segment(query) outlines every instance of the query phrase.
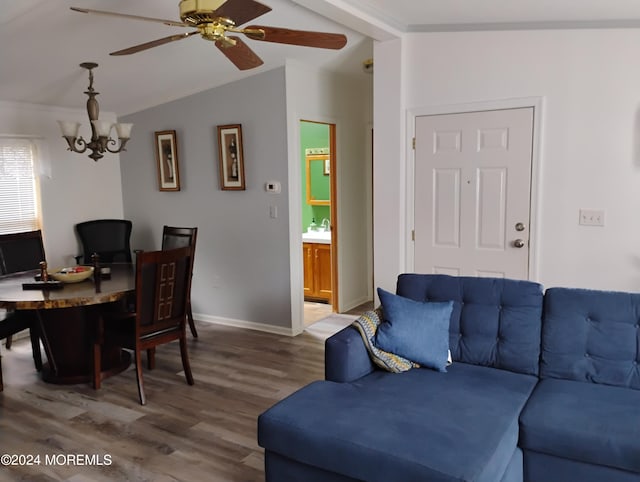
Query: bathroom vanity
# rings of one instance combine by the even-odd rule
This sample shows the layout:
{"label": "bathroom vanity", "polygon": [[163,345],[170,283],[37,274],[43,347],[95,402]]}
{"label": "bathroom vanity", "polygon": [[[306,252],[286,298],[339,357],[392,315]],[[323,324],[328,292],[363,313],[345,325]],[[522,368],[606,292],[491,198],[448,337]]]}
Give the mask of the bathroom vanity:
{"label": "bathroom vanity", "polygon": [[331,263],[331,236],[330,232],[320,232],[316,233],[303,233],[304,284],[304,299],[310,301],[323,301],[332,303]]}

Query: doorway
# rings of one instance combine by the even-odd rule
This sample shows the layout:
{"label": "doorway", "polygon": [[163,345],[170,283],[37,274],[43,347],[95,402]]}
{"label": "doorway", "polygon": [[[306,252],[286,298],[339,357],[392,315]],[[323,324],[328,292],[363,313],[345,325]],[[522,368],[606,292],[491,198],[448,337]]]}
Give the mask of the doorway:
{"label": "doorway", "polygon": [[336,171],[336,155],[335,124],[305,120],[300,120],[300,157],[302,177],[301,184],[302,225],[300,226],[303,257],[304,325],[307,326],[337,311],[338,302],[337,297],[338,289],[337,262],[337,246]]}
{"label": "doorway", "polygon": [[477,276],[506,277],[520,279],[530,279],[530,241],[534,107],[420,116],[416,117],[415,131],[414,224],[414,267],[417,272]]}

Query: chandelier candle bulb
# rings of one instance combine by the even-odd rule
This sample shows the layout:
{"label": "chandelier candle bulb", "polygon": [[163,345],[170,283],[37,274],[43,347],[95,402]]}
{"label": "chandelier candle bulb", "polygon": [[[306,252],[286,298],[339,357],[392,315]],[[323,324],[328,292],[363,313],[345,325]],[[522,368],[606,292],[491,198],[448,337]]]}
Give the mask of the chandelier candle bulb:
{"label": "chandelier candle bulb", "polygon": [[67,121],[63,121],[59,120],[58,123],[63,134],[63,137],[67,137],[76,138],[78,135],[80,124],[79,122]]}
{"label": "chandelier candle bulb", "polygon": [[131,128],[132,130],[133,124],[131,123],[116,123],[115,126],[118,138],[121,140],[130,138]]}
{"label": "chandelier candle bulb", "polygon": [[90,122],[95,126],[96,134],[100,137],[109,137],[113,124],[107,121],[94,120]]}

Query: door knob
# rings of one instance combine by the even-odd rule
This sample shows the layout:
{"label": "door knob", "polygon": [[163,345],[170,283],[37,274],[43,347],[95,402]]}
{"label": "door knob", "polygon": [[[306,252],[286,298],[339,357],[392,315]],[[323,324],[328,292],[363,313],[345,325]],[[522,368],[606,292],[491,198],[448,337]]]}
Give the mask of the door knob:
{"label": "door knob", "polygon": [[525,246],[525,241],[522,239],[517,239],[513,241],[513,246],[517,248],[521,248]]}
{"label": "door knob", "polygon": [[516,231],[520,231],[518,232],[524,231],[525,227],[525,224],[520,222],[518,222],[515,226]]}

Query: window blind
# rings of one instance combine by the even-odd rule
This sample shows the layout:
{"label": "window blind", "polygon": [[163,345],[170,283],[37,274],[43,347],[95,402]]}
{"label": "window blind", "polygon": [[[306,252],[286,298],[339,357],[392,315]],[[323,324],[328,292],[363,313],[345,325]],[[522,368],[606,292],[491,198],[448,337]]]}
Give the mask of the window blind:
{"label": "window blind", "polygon": [[35,149],[33,143],[27,139],[18,139],[0,138],[0,234],[14,233],[39,229],[39,225],[36,178],[35,173]]}

